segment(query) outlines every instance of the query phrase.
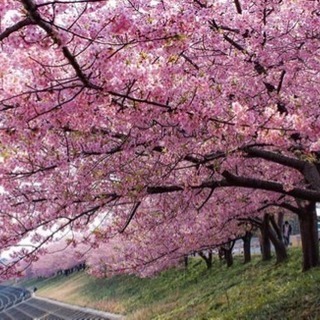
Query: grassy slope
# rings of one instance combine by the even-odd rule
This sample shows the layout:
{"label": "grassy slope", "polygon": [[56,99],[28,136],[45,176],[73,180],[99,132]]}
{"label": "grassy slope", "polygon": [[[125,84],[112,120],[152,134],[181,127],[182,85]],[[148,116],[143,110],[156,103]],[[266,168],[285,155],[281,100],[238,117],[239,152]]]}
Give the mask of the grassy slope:
{"label": "grassy slope", "polygon": [[154,279],[141,279],[131,276],[118,276],[111,279],[94,279],[83,273],[79,273],[68,277],[61,276],[51,279],[26,283],[26,285],[35,285],[39,288],[38,295],[80,305],[93,307],[112,312],[127,314],[129,319],[200,319],[282,319],[320,319],[320,269],[315,269],[306,273],[301,273],[301,257],[300,250],[292,249],[290,253],[290,259],[287,263],[277,266],[272,262],[261,262],[259,257],[254,258],[253,262],[244,266],[241,261],[237,260],[232,268],[227,269],[225,265],[216,260],[212,270],[207,271],[203,262],[195,257],[187,271],[174,269],[164,272]]}

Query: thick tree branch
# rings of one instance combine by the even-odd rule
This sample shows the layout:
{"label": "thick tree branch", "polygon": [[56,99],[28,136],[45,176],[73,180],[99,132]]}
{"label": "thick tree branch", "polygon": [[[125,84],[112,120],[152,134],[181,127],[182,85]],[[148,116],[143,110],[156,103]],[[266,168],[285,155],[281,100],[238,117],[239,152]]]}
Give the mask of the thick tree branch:
{"label": "thick tree branch", "polygon": [[[198,185],[191,186],[187,187],[193,190],[197,190],[202,188],[206,188],[215,189],[221,187],[239,187],[255,189],[274,192],[286,195],[305,200],[314,201],[320,201],[320,191],[310,190],[308,189],[294,188],[291,190],[286,191],[281,183],[276,182],[238,176],[234,175],[228,171],[224,171],[222,175],[225,179],[216,181],[212,180],[206,181]],[[146,188],[147,194],[158,194],[176,192],[185,190],[184,186],[174,185],[165,185],[163,186],[150,186]]]}
{"label": "thick tree branch", "polygon": [[301,172],[304,176],[307,181],[311,184],[312,188],[317,189],[315,190],[320,190],[320,175],[316,167],[313,163],[286,156],[281,154],[269,151],[262,150],[257,148],[246,147],[241,149],[250,156],[257,157],[270,161],[295,169]]}
{"label": "thick tree branch", "polygon": [[30,25],[35,24],[29,17],[22,20],[20,21],[11,27],[9,27],[3,31],[0,35],[0,41],[8,37],[13,33],[17,31],[26,26]]}
{"label": "thick tree branch", "polygon": [[234,4],[235,3],[238,14],[242,14],[242,10],[241,5],[239,0],[234,0]]}
{"label": "thick tree branch", "polygon": [[304,169],[305,165],[305,161],[290,157],[282,155],[282,154],[270,151],[262,150],[258,148],[250,147],[245,147],[240,150],[244,151],[247,154],[252,157],[256,157],[260,158],[276,163],[289,167],[296,169],[302,172]]}
{"label": "thick tree branch", "polygon": [[299,214],[300,212],[299,208],[296,207],[288,203],[283,202],[281,203],[269,203],[261,207],[257,210],[259,212],[264,210],[270,207],[278,207],[289,210],[290,211],[294,213]]}
{"label": "thick tree branch", "polygon": [[304,189],[298,188],[294,188],[291,190],[286,191],[281,183],[274,182],[251,178],[237,176],[225,170],[222,174],[227,181],[231,186],[235,186],[248,188],[252,188],[262,190],[275,192],[291,196],[296,198],[313,201],[320,201],[320,192],[318,191]]}
{"label": "thick tree branch", "polygon": [[147,187],[147,193],[150,194],[156,194],[169,193],[178,191],[182,191],[185,189],[181,186],[175,185],[167,186],[163,185],[165,186],[151,186]]}

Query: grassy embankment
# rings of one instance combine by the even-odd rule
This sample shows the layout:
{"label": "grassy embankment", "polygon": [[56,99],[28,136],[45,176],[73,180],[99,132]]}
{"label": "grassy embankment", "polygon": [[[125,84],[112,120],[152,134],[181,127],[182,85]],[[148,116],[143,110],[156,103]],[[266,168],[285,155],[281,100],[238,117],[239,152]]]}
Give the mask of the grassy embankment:
{"label": "grassy embankment", "polygon": [[188,270],[182,270],[174,269],[167,271],[152,279],[140,279],[133,276],[118,276],[111,279],[95,279],[84,273],[77,273],[69,277],[61,276],[40,281],[28,281],[24,285],[38,287],[38,295],[79,305],[92,307],[111,312],[126,314],[128,319],[133,320],[144,319],[172,319],[176,320],[183,319],[259,319],[282,319],[320,319],[320,268],[305,273],[301,273],[301,254],[299,249],[291,249],[289,262],[276,266],[273,261],[269,262],[262,262],[259,257],[255,257],[252,263],[244,265],[240,258],[235,260],[234,266],[228,269],[220,261],[216,260],[212,270],[206,270],[204,262],[198,258],[193,259]]}

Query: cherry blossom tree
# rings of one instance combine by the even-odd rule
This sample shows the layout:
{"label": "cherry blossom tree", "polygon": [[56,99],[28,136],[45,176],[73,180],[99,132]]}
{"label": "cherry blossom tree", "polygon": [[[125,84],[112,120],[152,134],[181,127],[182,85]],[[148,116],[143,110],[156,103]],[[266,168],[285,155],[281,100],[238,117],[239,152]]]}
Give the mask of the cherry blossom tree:
{"label": "cherry blossom tree", "polygon": [[[315,203],[320,200],[319,158],[319,37],[319,1],[302,1],[288,2],[269,0],[259,2],[250,0],[204,1],[162,1],[46,0],[22,0],[14,2],[3,0],[0,6],[1,24],[1,69],[2,81],[0,92],[2,165],[1,170],[1,224],[4,230],[0,240],[2,250],[19,245],[25,237],[32,242],[31,248],[19,250],[13,255],[15,263],[23,258],[32,262],[43,245],[64,230],[87,231],[97,221],[108,221],[105,238],[113,238],[119,233],[124,236],[138,218],[141,232],[148,230],[150,222],[156,224],[156,219],[147,213],[156,205],[167,225],[178,234],[184,232],[167,215],[171,211],[181,212],[186,205],[185,218],[194,224],[199,210],[212,219],[203,232],[207,239],[215,232],[210,227],[225,214],[226,220],[237,216],[241,197],[246,193],[253,209],[242,215],[250,216],[260,208],[262,203],[292,209],[300,216],[305,270],[319,264],[319,254],[316,224]],[[230,228],[223,231],[234,235],[236,229]],[[152,241],[144,250],[152,250]],[[186,242],[193,242],[186,233]]]}

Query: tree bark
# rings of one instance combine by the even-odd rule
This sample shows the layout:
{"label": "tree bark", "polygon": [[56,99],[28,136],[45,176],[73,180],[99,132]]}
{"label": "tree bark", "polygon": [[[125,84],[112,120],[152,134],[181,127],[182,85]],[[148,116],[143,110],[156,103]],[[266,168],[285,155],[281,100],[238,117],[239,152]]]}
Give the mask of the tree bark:
{"label": "tree bark", "polygon": [[212,252],[210,249],[207,257],[206,254],[204,252],[200,251],[198,253],[201,258],[205,261],[207,268],[207,269],[211,269],[213,264],[212,263],[213,259],[212,261]]}
{"label": "tree bark", "polygon": [[319,265],[319,246],[317,224],[317,219],[315,203],[314,202],[310,202],[306,204],[300,204],[300,209],[299,218],[301,237],[303,256],[303,271],[306,271],[310,269]]}
{"label": "tree bark", "polygon": [[276,263],[278,264],[287,260],[288,258],[287,251],[285,245],[282,240],[282,238],[278,236],[278,235],[275,231],[271,229],[270,225],[269,227],[269,236],[272,243],[275,249],[276,257]]}
{"label": "tree bark", "polygon": [[242,238],[243,242],[244,262],[245,263],[249,263],[251,260],[251,246],[252,232],[248,231],[247,230],[245,234]]}
{"label": "tree bark", "polygon": [[278,214],[278,216],[277,223],[280,230],[281,237],[281,241],[283,241],[283,232],[282,228],[283,229],[282,227],[284,222],[284,212],[282,211],[281,210]]}
{"label": "tree bark", "polygon": [[263,261],[267,261],[271,259],[271,246],[269,234],[269,215],[267,214],[265,214],[261,225],[260,228],[261,235],[260,240],[261,251],[262,255],[262,259]]}
{"label": "tree bark", "polygon": [[188,267],[189,262],[188,255],[185,255],[184,258],[184,266],[186,270]]}
{"label": "tree bark", "polygon": [[[269,216],[269,220],[270,224],[268,225],[269,229],[269,236],[272,243],[275,249],[277,263],[280,263],[288,259],[288,257],[286,247],[283,241],[282,232],[282,223],[279,227],[279,220],[281,220],[282,219],[278,219],[278,224],[276,221],[273,215]],[[281,213],[278,214],[281,215]]]}
{"label": "tree bark", "polygon": [[225,257],[227,265],[227,267],[231,267],[233,264],[233,258],[232,249],[225,249]]}
{"label": "tree bark", "polygon": [[227,265],[227,267],[231,267],[233,264],[233,256],[232,252],[235,242],[235,240],[233,240],[221,246],[221,250],[223,251],[224,257],[226,261]]}

